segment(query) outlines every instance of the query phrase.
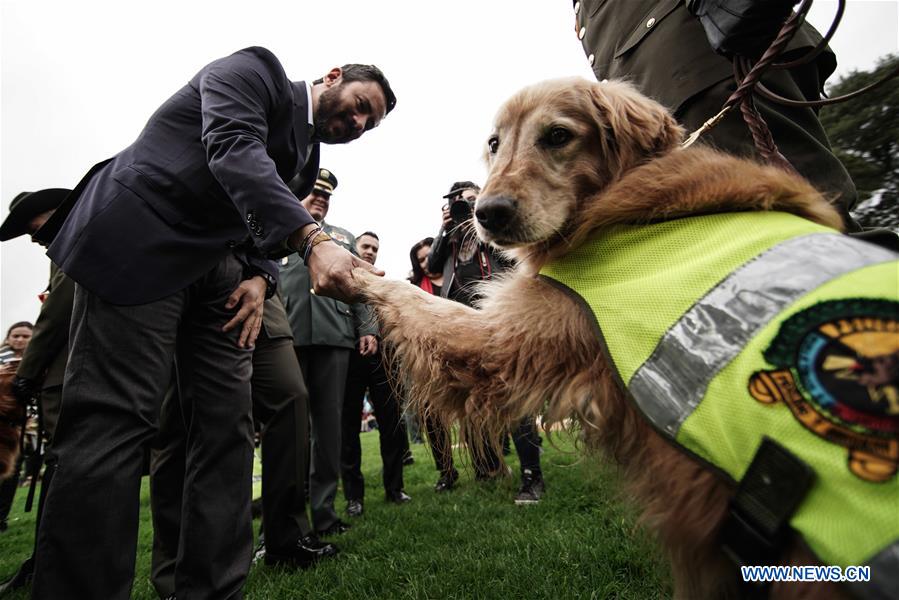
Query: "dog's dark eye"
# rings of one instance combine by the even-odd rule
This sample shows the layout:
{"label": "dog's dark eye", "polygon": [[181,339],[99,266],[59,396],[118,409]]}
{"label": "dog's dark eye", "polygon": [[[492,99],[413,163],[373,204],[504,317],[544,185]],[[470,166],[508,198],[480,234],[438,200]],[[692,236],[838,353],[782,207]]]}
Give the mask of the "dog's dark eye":
{"label": "dog's dark eye", "polygon": [[572,138],[572,135],[570,131],[562,127],[557,126],[551,128],[540,141],[546,146],[555,148],[563,146],[569,142]]}
{"label": "dog's dark eye", "polygon": [[488,145],[488,149],[491,154],[496,154],[498,149],[499,141],[499,137],[494,135],[489,138],[487,143]]}

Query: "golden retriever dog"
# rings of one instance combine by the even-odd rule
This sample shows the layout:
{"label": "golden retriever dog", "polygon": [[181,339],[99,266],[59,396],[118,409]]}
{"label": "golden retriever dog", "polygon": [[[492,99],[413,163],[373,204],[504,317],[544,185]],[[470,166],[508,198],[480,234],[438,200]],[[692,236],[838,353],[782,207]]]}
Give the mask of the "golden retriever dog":
{"label": "golden retriever dog", "polygon": [[6,479],[12,474],[19,450],[22,422],[25,416],[25,409],[12,394],[11,385],[15,375],[15,370],[0,369],[0,480]]}
{"label": "golden retriever dog", "polygon": [[[476,205],[477,235],[518,260],[514,272],[486,285],[478,310],[428,294],[404,282],[385,280],[355,269],[361,297],[375,308],[388,349],[398,366],[412,403],[442,418],[494,429],[529,415],[543,414],[545,424],[575,419],[586,442],[620,463],[629,493],[642,507],[642,521],[656,532],[672,567],[677,598],[739,597],[739,570],[723,556],[717,537],[734,487],[667,441],[648,424],[617,384],[589,318],[570,296],[536,276],[545,263],[578,247],[593,232],[614,224],[641,224],[705,213],[781,210],[839,230],[844,227],[836,210],[804,180],[785,171],[703,149],[679,149],[685,133],[665,109],[624,83],[563,79],[538,84],[516,93],[499,111],[487,147],[488,177]],[[773,584],[771,597],[838,597],[842,591],[833,584]],[[781,564],[815,564],[815,558],[798,539],[785,552]]]}

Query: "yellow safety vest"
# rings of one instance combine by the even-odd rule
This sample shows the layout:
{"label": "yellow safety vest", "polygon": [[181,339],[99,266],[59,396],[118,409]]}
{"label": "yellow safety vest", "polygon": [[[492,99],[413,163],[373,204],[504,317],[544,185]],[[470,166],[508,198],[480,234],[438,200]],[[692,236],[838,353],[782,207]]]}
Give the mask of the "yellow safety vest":
{"label": "yellow safety vest", "polygon": [[600,338],[632,401],[659,432],[739,483],[765,436],[771,437],[815,470],[815,482],[789,521],[825,565],[871,565],[872,584],[899,591],[899,354],[899,262],[896,254],[789,214],[753,212],[698,216],[639,226],[616,226],[599,230],[580,247],[542,268],[541,275],[579,300],[596,321]]}

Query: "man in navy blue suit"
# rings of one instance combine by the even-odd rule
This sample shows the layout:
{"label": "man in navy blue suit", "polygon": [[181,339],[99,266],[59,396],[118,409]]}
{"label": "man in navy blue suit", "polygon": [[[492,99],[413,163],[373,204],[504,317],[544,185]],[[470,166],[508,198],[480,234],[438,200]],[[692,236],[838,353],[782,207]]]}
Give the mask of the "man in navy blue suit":
{"label": "man in navy blue suit", "polygon": [[298,250],[306,256],[316,292],[348,299],[353,267],[368,265],[328,239],[285,183],[298,174],[307,193],[318,171],[318,143],[348,143],[377,125],[395,105],[395,96],[380,70],[368,65],[344,65],[311,84],[290,81],[273,53],[254,46],[208,64],[153,114],[132,146],[92,168],[37,236],[53,241],[47,254],[76,282],[70,357],[64,380],[63,405],[54,446],[55,477],[48,496],[38,545],[33,593],[34,598],[129,598],[133,579],[141,477],[145,451],[156,430],[159,406],[175,371],[189,429],[181,536],[175,574],[176,596],[192,598],[239,598],[250,564],[252,548],[250,489],[253,439],[250,393],[251,350],[261,324],[263,300],[274,291],[278,270],[273,258]]}

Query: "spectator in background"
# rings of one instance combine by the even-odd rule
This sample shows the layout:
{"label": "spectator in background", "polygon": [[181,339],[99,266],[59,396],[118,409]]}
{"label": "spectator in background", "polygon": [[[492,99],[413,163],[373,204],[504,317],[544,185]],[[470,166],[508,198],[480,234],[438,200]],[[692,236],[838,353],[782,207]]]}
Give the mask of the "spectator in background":
{"label": "spectator in background", "polygon": [[469,180],[453,183],[449,193],[444,196],[447,202],[442,209],[442,225],[434,240],[428,257],[426,270],[431,273],[442,273],[441,296],[473,307],[478,297],[477,284],[491,279],[494,274],[500,273],[511,267],[512,263],[500,255],[490,246],[479,241],[470,220],[473,212],[473,207],[481,188]]}
{"label": "spectator in background", "polygon": [[410,282],[428,292],[432,294],[440,296],[444,278],[442,272],[434,273],[427,270],[428,262],[428,258],[435,238],[427,237],[415,244],[410,251],[410,260],[412,267],[412,274],[410,278]]}
{"label": "spectator in background", "polygon": [[[343,408],[343,420],[341,465],[347,516],[355,517],[362,516],[364,508],[364,480],[361,470],[360,421],[366,389],[377,421],[383,470],[383,482],[386,500],[391,503],[402,504],[410,501],[411,497],[405,493],[403,481],[403,459],[407,444],[407,434],[401,418],[399,403],[384,366],[379,347],[376,343],[374,353],[364,354],[361,347],[350,354]],[[362,259],[374,266],[379,250],[379,240],[377,235],[369,231],[356,238],[356,251]]]}
{"label": "spectator in background", "polygon": [[[7,370],[15,370],[32,336],[33,324],[26,321],[22,321],[13,324],[8,330],[0,349],[0,369]],[[8,528],[8,517],[20,479],[21,468],[24,458],[20,452],[12,475],[0,483],[0,533]]]}
{"label": "spectator in background", "polygon": [[[448,202],[442,209],[443,224],[428,254],[426,271],[432,273],[442,272],[441,296],[476,308],[479,297],[478,284],[491,279],[497,274],[511,268],[512,263],[499,254],[488,244],[481,242],[477,237],[470,222],[480,187],[470,181],[461,181],[453,184],[445,198]],[[526,418],[513,430],[512,435],[521,466],[521,488],[515,499],[516,504],[532,504],[540,501],[544,488],[540,459],[539,439],[534,419]],[[450,434],[443,424],[433,419],[427,419],[428,434],[437,467],[441,474],[434,490],[440,492],[452,488],[459,475],[453,465]],[[504,475],[503,463],[491,443],[485,443],[483,456],[472,456],[477,481],[494,479]],[[428,283],[420,286],[435,286],[431,279]]]}
{"label": "spectator in background", "polygon": [[[442,291],[443,279],[443,273],[433,273],[427,270],[428,257],[433,243],[434,237],[427,237],[416,243],[410,250],[410,261],[412,269],[409,281],[429,293],[440,296]],[[420,415],[408,410],[403,410],[408,430],[414,443],[422,443]]]}
{"label": "spectator in background", "polygon": [[32,336],[33,324],[26,321],[21,321],[11,325],[3,342],[0,346],[0,365],[9,368],[7,365],[18,367],[17,363],[21,360],[23,354]]}
{"label": "spectator in background", "polygon": [[[51,260],[49,280],[31,338],[16,372],[12,390],[19,402],[26,403],[38,398],[41,433],[45,441],[44,454],[52,447],[61,406],[63,377],[68,358],[68,339],[74,300],[75,283]],[[0,228],[0,241],[6,241],[24,235],[31,235],[34,242],[42,245],[37,234],[72,190],[62,188],[49,188],[32,192],[24,192],[17,195],[10,204],[9,214]],[[33,552],[12,577],[0,585],[0,594],[24,586],[31,580],[34,564]],[[55,471],[48,463],[43,475],[35,524],[35,545],[42,520],[44,502]],[[33,477],[39,473],[43,455],[38,453],[29,467]]]}
{"label": "spectator in background", "polygon": [[[311,444],[309,478],[309,497],[314,528],[319,535],[338,534],[351,527],[339,518],[334,505],[340,473],[341,419],[350,354],[358,347],[365,356],[377,351],[376,328],[364,304],[350,305],[335,299],[311,293],[310,273],[299,254],[292,254],[283,259],[281,265],[281,287],[284,303],[294,339],[294,346],[309,393],[309,411],[311,418]],[[355,254],[355,237],[347,230],[325,223],[333,192],[337,186],[337,178],[328,169],[320,169],[312,190],[301,202],[315,221],[332,240]]]}
{"label": "spectator in background", "polygon": [[[477,283],[490,279],[494,273],[502,272],[511,265],[502,259],[487,245],[479,241],[470,223],[473,206],[480,188],[471,181],[461,181],[453,184],[448,194],[443,197],[448,201],[442,208],[442,225],[434,240],[427,258],[426,272],[442,274],[442,285],[434,291],[432,278],[423,278],[418,284],[425,289],[430,285],[433,293],[472,307],[477,297]],[[435,491],[441,492],[451,489],[458,478],[458,472],[454,467],[450,431],[436,419],[427,416],[425,423],[429,442],[440,476],[435,486]],[[477,480],[482,480],[501,476],[501,462],[495,454],[489,451],[485,457],[472,457]]]}

